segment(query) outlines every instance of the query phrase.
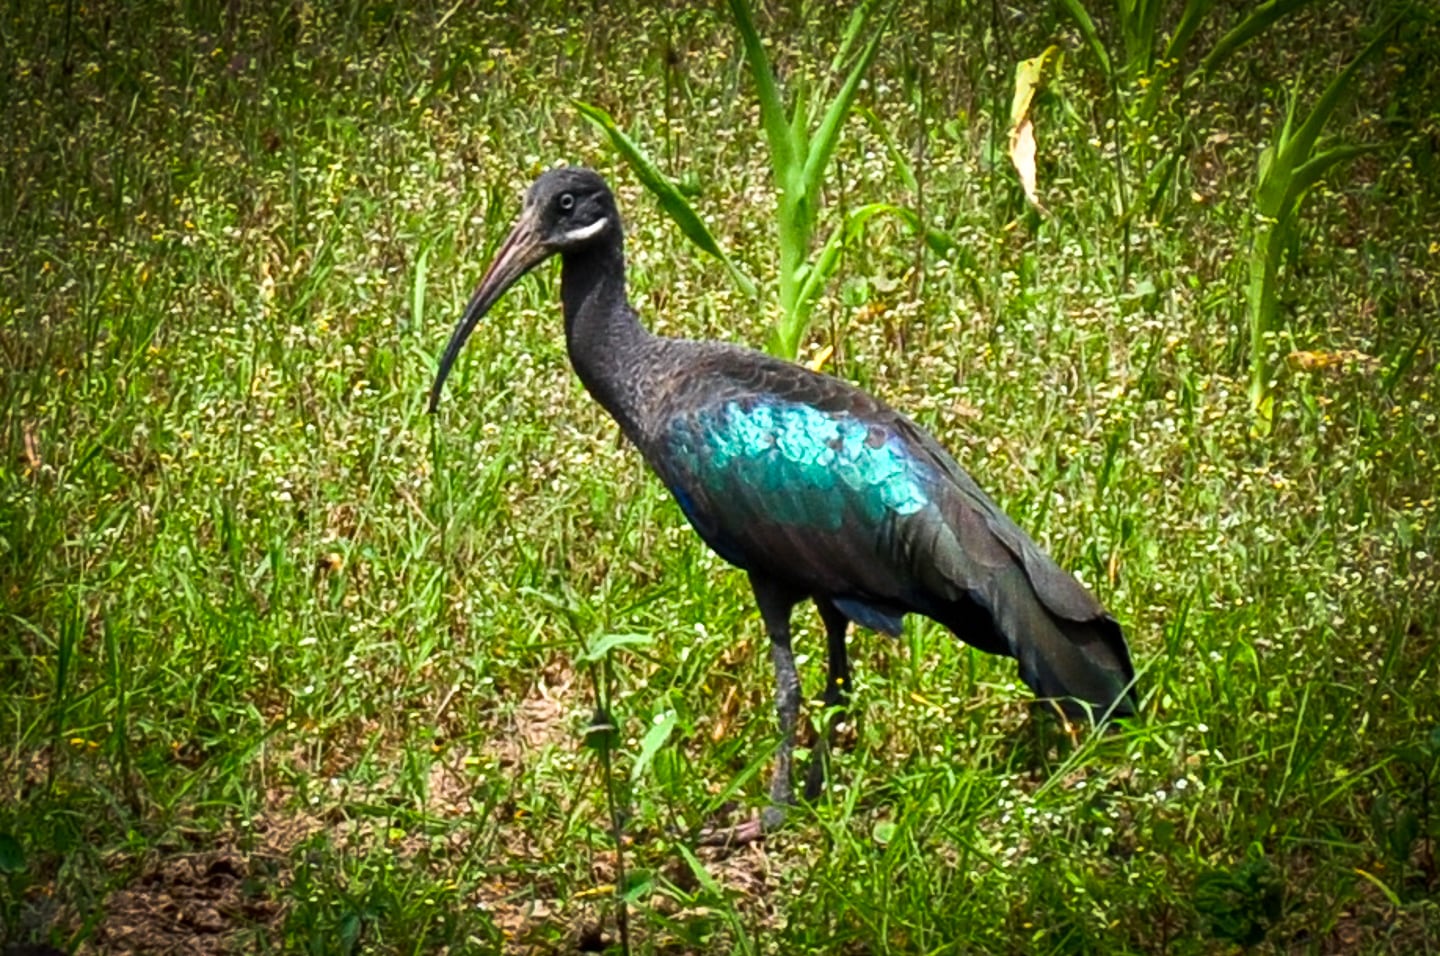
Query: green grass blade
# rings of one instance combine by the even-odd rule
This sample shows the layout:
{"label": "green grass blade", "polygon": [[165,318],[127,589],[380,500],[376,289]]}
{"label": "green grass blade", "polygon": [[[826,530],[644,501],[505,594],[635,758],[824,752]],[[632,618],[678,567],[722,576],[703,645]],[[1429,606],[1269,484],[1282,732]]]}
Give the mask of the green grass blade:
{"label": "green grass blade", "polygon": [[1172,151],[1146,176],[1145,189],[1150,194],[1146,206],[1147,215],[1154,217],[1158,214],[1166,193],[1170,189],[1180,165],[1182,154],[1178,151]]}
{"label": "green grass blade", "polygon": [[1283,212],[1292,211],[1308,191],[1335,166],[1361,155],[1383,149],[1388,144],[1352,144],[1333,147],[1308,160],[1293,172],[1289,178],[1281,207]]}
{"label": "green grass blade", "polygon": [[1402,908],[1404,904],[1398,894],[1385,883],[1367,870],[1356,867],[1353,871],[1374,886],[1382,893],[1393,908],[1398,909]]}
{"label": "green grass blade", "polygon": [[803,303],[810,303],[825,287],[838,265],[840,255],[863,231],[866,224],[876,215],[885,214],[898,216],[913,230],[918,229],[919,220],[911,210],[889,203],[871,203],[854,210],[847,217],[845,223],[833,231],[806,273],[801,285],[799,300]]}
{"label": "green grass blade", "polygon": [[574,105],[582,114],[607,135],[648,190],[656,197],[665,213],[673,220],[692,243],[724,264],[735,282],[749,296],[753,297],[758,293],[755,284],[733,261],[715,239],[703,220],[671,180],[661,172],[640,147],[620,128],[606,111],[599,107],[575,100]]}
{"label": "green grass blade", "polygon": [[1099,62],[1106,75],[1110,75],[1112,71],[1111,61],[1092,18],[1079,0],[1061,0],[1061,5],[1069,14],[1079,28],[1084,38]]}
{"label": "green grass blade", "polygon": [[[1159,15],[1162,9],[1166,4],[1158,0],[1148,0],[1141,4],[1140,26],[1137,32],[1137,39],[1147,58],[1153,55]],[[1147,61],[1146,66],[1148,72],[1150,65]]]}
{"label": "green grass blade", "polygon": [[864,0],[852,12],[838,49],[831,62],[830,75],[838,75],[850,57],[858,40],[866,34],[866,26],[881,0]]}
{"label": "green grass blade", "polygon": [[1132,75],[1148,73],[1151,65],[1154,47],[1154,20],[1158,5],[1140,0],[1133,2],[1122,0],[1116,6],[1121,29],[1125,57],[1124,68]]}
{"label": "green grass blade", "polygon": [[421,250],[416,260],[411,292],[411,323],[413,328],[420,328],[423,321],[428,279],[428,263],[431,247],[427,244]]}
{"label": "green grass blade", "polygon": [[1431,334],[1432,326],[1427,326],[1418,333],[1408,350],[1403,354],[1385,374],[1381,383],[1381,390],[1388,395],[1392,393],[1396,384],[1409,370],[1413,365],[1422,348],[1426,345]]}
{"label": "green grass blade", "polygon": [[852,105],[862,79],[874,59],[889,22],[897,7],[892,4],[886,10],[881,20],[874,28],[872,37],[853,66],[841,89],[827,110],[824,118],[812,139],[804,163],[802,178],[804,195],[813,207],[818,196],[819,184],[837,143],[840,131]]}
{"label": "green grass blade", "polygon": [[1270,0],[1255,9],[1241,23],[1221,37],[1206,56],[1198,69],[1199,73],[1206,74],[1215,73],[1241,47],[1262,34],[1274,23],[1313,0]]}
{"label": "green grass blade", "polygon": [[[702,861],[682,842],[677,841],[673,847],[685,861],[695,879],[697,884],[711,900],[722,903],[728,903],[726,890],[708,871]],[[753,953],[755,949],[744,924],[733,905],[722,905],[719,910],[731,928],[734,938],[734,947],[730,952]]]}
{"label": "green grass blade", "polygon": [[747,63],[755,81],[760,102],[762,121],[771,150],[771,160],[778,177],[797,161],[779,89],[746,0],[728,0],[733,20],[741,35]]}
{"label": "green grass blade", "polygon": [[1167,44],[1164,53],[1164,59],[1169,60],[1176,59],[1185,52],[1199,27],[1214,7],[1214,0],[1188,0],[1182,15]]}
{"label": "green grass blade", "polygon": [[889,126],[867,107],[861,106],[857,110],[870,126],[873,133],[880,137],[885,146],[894,168],[909,192],[914,195],[919,193],[919,185],[912,164],[897,142]]}
{"label": "green grass blade", "polygon": [[1379,29],[1374,37],[1329,84],[1304,121],[1282,148],[1285,167],[1296,168],[1308,160],[1324,126],[1348,90],[1355,74],[1362,65],[1381,48],[1386,41],[1389,30]]}

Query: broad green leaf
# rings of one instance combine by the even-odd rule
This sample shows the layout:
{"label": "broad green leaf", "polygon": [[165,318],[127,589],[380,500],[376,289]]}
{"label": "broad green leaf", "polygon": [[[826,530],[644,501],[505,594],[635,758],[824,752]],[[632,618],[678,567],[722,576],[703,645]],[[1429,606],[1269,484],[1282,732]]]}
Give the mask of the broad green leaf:
{"label": "broad green leaf", "polygon": [[842,87],[830,105],[812,139],[804,163],[802,178],[805,197],[812,205],[817,201],[820,181],[836,146],[841,129],[858,91],[860,82],[879,49],[880,42],[896,9],[896,3],[888,5],[880,22],[873,27],[873,35],[853,66]]}
{"label": "broad green leaf", "polygon": [[1155,43],[1155,24],[1161,5],[1159,0],[1119,0],[1117,7],[1125,51],[1125,69],[1131,76],[1150,71]]}
{"label": "broad green leaf", "polygon": [[1284,244],[1274,222],[1261,222],[1254,229],[1249,256],[1249,279],[1246,289],[1249,316],[1250,362],[1249,396],[1252,410],[1258,418],[1252,432],[1258,436],[1269,435],[1273,403],[1268,393],[1268,371],[1266,367],[1265,336],[1271,325],[1277,306],[1277,279],[1280,254]]}
{"label": "broad green leaf", "polygon": [[1197,29],[1214,6],[1214,0],[1188,0],[1179,22],[1173,32],[1164,52],[1164,57],[1167,61],[1177,59],[1185,52]]}
{"label": "broad green leaf", "polygon": [[1035,95],[1042,87],[1060,59],[1061,53],[1058,46],[1051,45],[1040,54],[1034,57],[1020,61],[1016,64],[1015,79],[1010,118],[1011,131],[1027,118]]}
{"label": "broad green leaf", "polygon": [[642,739],[639,752],[631,771],[631,782],[638,781],[649,766],[656,754],[669,738],[677,723],[677,714],[673,709],[663,715],[660,720],[653,723]]}
{"label": "broad green leaf", "polygon": [[1110,59],[1092,18],[1079,0],[1061,0],[1061,4],[1075,21],[1087,43],[1096,57],[1106,75],[1111,75],[1113,71]]}
{"label": "broad green leaf", "polygon": [[843,225],[833,231],[810,267],[800,278],[801,283],[800,296],[801,301],[809,302],[818,296],[837,268],[841,252],[860,235],[868,221],[878,214],[887,214],[899,216],[914,230],[918,227],[918,219],[912,211],[889,203],[871,203],[850,212]]}
{"label": "broad green leaf", "polygon": [[1378,29],[1375,36],[1329,84],[1303,123],[1283,149],[1286,167],[1296,168],[1308,160],[1324,126],[1348,89],[1353,76],[1364,63],[1384,45],[1389,33],[1388,29]]}
{"label": "broad green leaf", "polygon": [[1270,219],[1278,219],[1283,208],[1284,199],[1290,179],[1290,170],[1280,166],[1279,154],[1274,146],[1267,146],[1260,154],[1258,165],[1256,200],[1257,210],[1261,215]]}
{"label": "broad green leaf", "polygon": [[882,0],[864,0],[853,9],[840,45],[831,63],[830,75],[838,75],[843,68],[858,40],[866,34],[870,18]]}
{"label": "broad green leaf", "polygon": [[352,909],[347,909],[341,919],[338,929],[339,943],[339,952],[344,953],[350,953],[354,952],[364,925],[361,914]]}
{"label": "broad green leaf", "polygon": [[1271,172],[1274,162],[1276,151],[1274,145],[1268,145],[1264,147],[1259,155],[1257,163],[1257,180],[1262,183],[1271,177]]}
{"label": "broad green leaf", "polygon": [[898,830],[897,824],[891,820],[879,820],[872,827],[872,838],[879,846],[887,846],[893,841]]}
{"label": "broad green leaf", "polygon": [[742,272],[714,238],[703,220],[673,182],[661,172],[639,146],[620,128],[606,111],[599,107],[575,100],[574,105],[582,114],[607,135],[645,186],[658,200],[662,208],[694,245],[723,263],[739,287],[749,296],[755,297],[757,290],[752,280]]}
{"label": "broad green leaf", "polygon": [[[925,228],[925,241],[930,250],[937,255],[944,256],[959,247],[959,242],[954,236],[934,226]],[[967,253],[964,258],[968,262],[973,262],[973,256]],[[918,225],[918,216],[914,221]]]}
{"label": "broad green leaf", "polygon": [[1240,47],[1264,33],[1273,23],[1314,0],[1269,0],[1257,7],[1238,25],[1221,37],[1206,56],[1196,72],[1203,73],[1215,73]]}
{"label": "broad green leaf", "polygon": [[1288,187],[1282,205],[1282,213],[1289,214],[1296,208],[1305,194],[1311,188],[1334,166],[1364,154],[1383,148],[1385,144],[1353,144],[1333,147],[1311,158],[1300,166],[1289,179]]}
{"label": "broad green leaf", "polygon": [[603,635],[587,647],[582,655],[581,660],[589,662],[600,662],[613,650],[617,647],[646,645],[654,642],[654,636],[650,634],[632,633],[610,633]]}
{"label": "broad green leaf", "polygon": [[[864,76],[877,53],[884,32],[899,3],[894,0],[865,0],[853,11],[830,74],[834,76],[863,38],[866,43],[853,61],[839,91],[826,106],[820,92],[827,87],[823,81],[816,90],[802,78],[795,80],[793,109],[787,116],[780,90],[752,18],[748,0],[729,0],[732,16],[740,33],[747,63],[755,79],[761,103],[762,120],[771,149],[771,165],[779,191],[776,219],[779,259],[779,316],[767,346],[776,354],[793,360],[806,329],[814,301],[802,291],[815,280],[807,268],[820,200],[820,186]],[[823,115],[813,133],[807,128],[824,105]],[[876,24],[877,10],[883,6],[885,11]]]}
{"label": "broad green leaf", "polygon": [[1274,395],[1265,389],[1265,384],[1262,380],[1257,386],[1262,390],[1257,393],[1253,391],[1254,383],[1252,383],[1252,401],[1254,408],[1255,418],[1250,430],[1252,437],[1257,438],[1264,438],[1269,436],[1273,430],[1274,412]]}
{"label": "broad green leaf", "polygon": [[1165,4],[1160,0],[1148,0],[1142,4],[1137,28],[1133,30],[1137,51],[1143,60],[1147,73],[1151,66],[1151,55],[1153,54],[1160,12]]}
{"label": "broad green leaf", "polygon": [[[792,149],[792,167],[797,166],[803,170],[803,158],[807,155],[809,148],[809,126],[813,121],[810,112],[812,105],[810,96],[809,81],[803,75],[794,77],[791,86],[792,105],[789,126],[789,132]],[[789,168],[777,171],[777,181],[786,181],[793,173],[794,169]]]}
{"label": "broad green leaf", "polygon": [[762,122],[770,145],[772,164],[776,170],[787,169],[797,161],[790,135],[783,104],[773,72],[751,15],[747,0],[728,0],[732,16],[741,35],[747,63],[755,81],[760,102]]}
{"label": "broad green leaf", "polygon": [[643,899],[648,899],[654,895],[656,883],[653,872],[649,870],[632,870],[627,872],[624,889],[620,894],[621,898],[632,905]]}

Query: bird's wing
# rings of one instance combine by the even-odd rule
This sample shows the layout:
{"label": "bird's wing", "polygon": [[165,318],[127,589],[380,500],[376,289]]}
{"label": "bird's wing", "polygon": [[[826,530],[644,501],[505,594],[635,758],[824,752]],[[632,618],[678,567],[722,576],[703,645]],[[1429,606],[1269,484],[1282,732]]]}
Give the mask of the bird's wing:
{"label": "bird's wing", "polygon": [[[1135,673],[1121,627],[1075,577],[1064,570],[1003,512],[932,438],[906,420],[899,426],[914,453],[930,462],[946,478],[934,495],[936,512],[909,523],[904,538],[914,572],[930,591],[955,601],[939,618],[972,644],[1017,658],[1022,678],[1038,695],[1060,699],[1070,717],[1083,718],[1087,711],[1063,700],[1072,698],[1082,701],[1097,714],[1109,711],[1118,716],[1133,714],[1136,704],[1133,688]],[[975,614],[971,609],[977,604],[985,613]]]}
{"label": "bird's wing", "polygon": [[925,508],[924,490],[897,449],[882,440],[871,442],[872,429],[863,422],[836,416],[807,405],[782,402],[767,398],[736,398],[672,419],[662,476],[696,529],[722,556],[745,569],[770,571],[821,592],[874,591],[893,582],[894,575],[875,563],[878,536],[888,534],[895,518]]}
{"label": "bird's wing", "polygon": [[[946,476],[948,507],[943,508],[950,517],[963,548],[987,564],[997,565],[1010,558],[1020,562],[1037,595],[1051,613],[1071,621],[1088,621],[1107,616],[1103,606],[1073,575],[1063,569],[1044,551],[990,498],[935,439],[902,415],[896,425],[913,454],[930,462],[937,471]],[[996,553],[997,546],[1005,552],[1004,557]]]}
{"label": "bird's wing", "polygon": [[[924,610],[927,593],[949,601],[966,592],[983,593],[998,569],[1015,567],[1028,539],[923,431],[883,402],[843,381],[756,353],[718,350],[693,365],[684,383],[672,394],[652,462],[698,532],[722,557],[747,570],[770,572],[814,593],[872,603],[877,612],[861,622],[887,630],[898,630],[899,609]],[[857,621],[867,617],[866,608],[858,608]]]}
{"label": "bird's wing", "polygon": [[[699,532],[727,560],[744,567],[765,549],[767,541],[746,541],[750,552],[740,555],[742,523],[798,525],[825,537],[835,536],[854,550],[856,538],[867,537],[871,548],[895,546],[906,553],[870,553],[868,560],[909,560],[914,571],[932,577],[922,566],[940,555],[949,590],[981,590],[995,569],[1018,563],[1049,612],[1076,622],[1105,616],[1104,608],[1073,576],[1058,566],[973,480],[934,438],[887,404],[844,381],[747,350],[721,348],[705,353],[670,400],[658,443],[663,453],[652,461]],[[942,532],[953,539],[945,548],[924,539]]]}
{"label": "bird's wing", "polygon": [[[900,520],[929,506],[930,466],[910,456],[898,434],[870,413],[883,406],[847,384],[745,352],[743,361],[693,379],[686,392],[671,404],[650,460],[702,538],[723,557],[746,570],[768,573],[812,593],[872,598],[883,604],[902,600],[911,575],[890,558]],[[878,622],[888,631],[898,628],[898,609],[890,621]]]}
{"label": "bird's wing", "polygon": [[943,448],[908,419],[851,385],[789,365],[746,355],[744,361],[709,375],[696,375],[670,405],[651,460],[698,532],[723,557],[742,568],[771,576],[807,593],[829,597],[846,615],[864,625],[895,633],[904,613],[916,610],[944,622],[972,644],[1019,659],[1023,678],[1043,696],[1076,697],[1103,708],[1118,700],[1134,674],[1119,626],[1075,578],[1061,569],[976,485]]}

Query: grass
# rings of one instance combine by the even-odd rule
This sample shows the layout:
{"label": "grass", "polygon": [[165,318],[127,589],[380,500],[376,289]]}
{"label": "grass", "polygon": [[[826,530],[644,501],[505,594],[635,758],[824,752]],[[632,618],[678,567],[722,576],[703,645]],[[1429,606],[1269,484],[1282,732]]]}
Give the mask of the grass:
{"label": "grass", "polygon": [[[205,7],[156,1],[125,14],[103,4],[7,7],[0,24],[6,128],[0,132],[0,302],[4,421],[0,467],[0,943],[46,940],[79,951],[475,952],[613,946],[623,892],[634,949],[647,952],[1235,952],[1433,952],[1440,933],[1436,862],[1439,427],[1433,318],[1437,310],[1436,23],[1416,15],[1332,121],[1346,141],[1392,141],[1313,194],[1285,280],[1273,434],[1254,439],[1245,391],[1244,260],[1254,169],[1295,76],[1327,77],[1359,47],[1349,6],[1318,4],[1289,26],[1285,43],[1246,49],[1176,128],[1117,126],[1114,98],[1063,19],[991,22],[989,8],[902,10],[861,99],[923,171],[925,214],[958,243],[944,260],[877,224],[817,308],[807,357],[834,344],[833,370],[910,411],[1123,620],[1143,672],[1146,720],[1122,734],[1067,743],[1032,725],[1011,664],[976,654],[919,620],[900,639],[855,635],[856,706],[827,797],[759,849],[697,856],[683,835],[737,802],[758,807],[775,741],[765,640],[741,576],[708,553],[565,365],[553,270],[519,285],[467,348],[439,417],[422,413],[435,355],[532,176],[553,161],[589,162],[612,177],[628,220],[632,294],[649,325],[664,332],[760,344],[774,317],[751,314],[715,264],[694,253],[570,104],[576,98],[605,107],[680,180],[749,275],[774,281],[763,214],[774,202],[746,76],[722,10],[632,8],[628,17],[571,19],[558,3],[529,9],[322,4]],[[1046,220],[1032,217],[999,152],[1012,65],[1058,36],[1074,52],[1062,80],[1037,107]],[[855,121],[840,143],[832,203],[908,202],[877,129]],[[845,18],[773,10],[761,27],[782,70],[827,62]],[[585,745],[601,686],[616,724],[613,772],[627,832],[622,883],[600,763]],[[1156,146],[1185,150],[1171,192],[1148,214],[1116,218]],[[820,685],[819,621],[801,620],[806,686]],[[641,774],[631,772],[649,728],[673,719],[675,729]],[[613,634],[639,635],[595,664],[586,651]]]}

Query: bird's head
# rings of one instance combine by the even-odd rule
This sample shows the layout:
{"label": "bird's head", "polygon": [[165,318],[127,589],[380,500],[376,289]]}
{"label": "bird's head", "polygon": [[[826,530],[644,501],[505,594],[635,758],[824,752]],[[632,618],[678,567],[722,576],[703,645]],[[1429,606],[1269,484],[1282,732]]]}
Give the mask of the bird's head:
{"label": "bird's head", "polygon": [[514,283],[534,267],[555,254],[576,253],[601,242],[613,241],[621,226],[614,198],[604,180],[594,171],[580,167],[567,167],[544,172],[527,191],[521,214],[500,247],[465,310],[443,354],[431,392],[429,410],[434,413],[445,380],[456,357],[479,320]]}
{"label": "bird's head", "polygon": [[599,241],[611,231],[619,229],[619,218],[613,195],[600,175],[585,167],[568,167],[548,171],[537,179],[527,192],[521,217],[512,231],[512,237],[527,227],[543,250],[531,265],[552,254],[578,251]]}

